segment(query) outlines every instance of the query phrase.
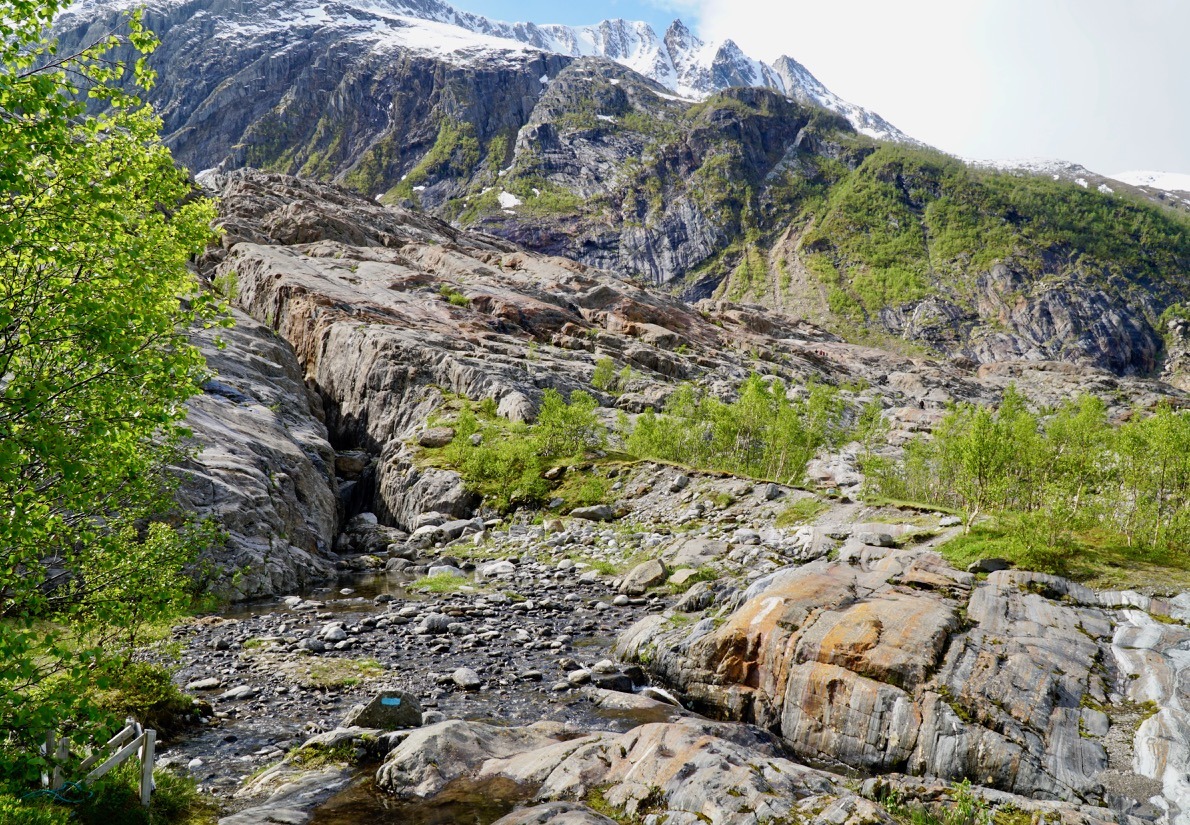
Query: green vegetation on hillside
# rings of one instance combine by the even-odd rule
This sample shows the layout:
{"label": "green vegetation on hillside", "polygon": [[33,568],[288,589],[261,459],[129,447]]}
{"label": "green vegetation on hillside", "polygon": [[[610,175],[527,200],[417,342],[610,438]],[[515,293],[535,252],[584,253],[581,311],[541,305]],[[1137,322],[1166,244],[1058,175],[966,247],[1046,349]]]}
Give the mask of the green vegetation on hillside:
{"label": "green vegetation on hillside", "polygon": [[[150,109],[119,85],[127,71],[138,91],[153,82],[144,58],[156,45],[136,14],[125,18],[117,33],[77,55],[58,54],[41,37],[63,3],[0,2],[0,157],[0,485],[0,820],[57,822],[64,817],[20,802],[53,765],[38,750],[53,729],[70,738],[74,752],[109,735],[119,722],[112,692],[129,669],[128,654],[147,624],[174,615],[189,597],[184,567],[210,535],[187,528],[175,511],[164,468],[174,461],[186,401],[206,375],[203,356],[185,337],[192,325],[212,322],[216,310],[211,297],[199,295],[187,262],[206,247],[214,212],[210,203],[196,198],[158,135],[160,122]],[[127,43],[142,56],[126,67],[107,61],[110,50]],[[87,115],[87,98],[105,103],[105,114]],[[97,820],[120,822],[115,807]],[[76,760],[64,766],[72,779]]]}
{"label": "green vegetation on hillside", "polygon": [[1071,573],[1093,560],[1082,556],[1117,557],[1160,565],[1185,566],[1181,554],[1190,544],[1190,414],[1163,405],[1151,414],[1137,413],[1119,426],[1109,424],[1103,402],[1089,395],[1074,399],[1044,417],[1027,410],[1022,397],[1010,388],[997,410],[963,404],[950,411],[931,438],[920,437],[906,446],[904,460],[894,464],[870,460],[866,469],[877,492],[894,499],[920,501],[961,511],[969,528],[984,514],[994,519],[954,549],[969,552],[976,543],[985,555],[1005,555],[1034,570]]}
{"label": "green vegetation on hillside", "polygon": [[1149,204],[1042,177],[973,169],[942,153],[883,144],[830,190],[824,204],[814,206],[817,220],[802,240],[812,268],[826,285],[843,291],[836,312],[852,301],[870,314],[883,307],[903,304],[936,292],[954,290],[962,294],[961,280],[1006,259],[1038,277],[1060,266],[1098,284],[1124,279],[1167,294],[1187,288],[1190,268],[1190,220],[1180,214]]}
{"label": "green vegetation on hillside", "polygon": [[480,160],[480,144],[475,134],[475,126],[469,122],[443,119],[439,125],[439,129],[435,142],[427,153],[401,180],[381,197],[383,203],[393,203],[414,197],[414,187],[422,185],[435,178],[446,177],[466,177],[475,170]]}

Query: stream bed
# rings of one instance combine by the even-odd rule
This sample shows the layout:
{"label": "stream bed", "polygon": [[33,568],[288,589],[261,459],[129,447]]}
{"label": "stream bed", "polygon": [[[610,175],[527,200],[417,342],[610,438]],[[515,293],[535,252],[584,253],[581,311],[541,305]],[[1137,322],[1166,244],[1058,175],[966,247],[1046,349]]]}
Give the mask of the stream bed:
{"label": "stream bed", "polygon": [[[204,617],[174,630],[182,649],[178,680],[204,701],[213,713],[205,725],[161,750],[162,761],[194,776],[202,788],[233,810],[242,805],[233,796],[240,784],[316,733],[335,728],[354,705],[368,701],[380,688],[397,688],[417,697],[426,712],[500,725],[525,725],[548,718],[581,729],[626,730],[642,722],[630,712],[602,710],[566,679],[569,672],[608,657],[617,634],[648,612],[665,608],[662,598],[619,600],[606,582],[572,571],[528,561],[517,566],[517,574],[477,587],[439,594],[413,588],[410,579],[381,573],[354,577],[287,597],[231,606],[219,615]],[[488,823],[507,812],[524,796],[484,789],[448,805],[402,805],[372,789],[369,770],[348,788],[320,807],[313,822],[325,825],[355,823]],[[459,668],[472,668],[481,678],[479,689],[463,690],[450,677]]]}

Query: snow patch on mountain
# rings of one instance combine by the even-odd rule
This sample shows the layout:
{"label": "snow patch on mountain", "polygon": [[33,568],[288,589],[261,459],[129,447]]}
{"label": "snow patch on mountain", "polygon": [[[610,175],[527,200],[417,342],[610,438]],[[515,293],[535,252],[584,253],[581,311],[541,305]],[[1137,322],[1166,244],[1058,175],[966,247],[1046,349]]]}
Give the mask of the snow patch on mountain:
{"label": "snow patch on mountain", "polygon": [[1110,175],[1113,179],[1135,186],[1175,192],[1190,192],[1190,174],[1148,171],[1130,171]]}

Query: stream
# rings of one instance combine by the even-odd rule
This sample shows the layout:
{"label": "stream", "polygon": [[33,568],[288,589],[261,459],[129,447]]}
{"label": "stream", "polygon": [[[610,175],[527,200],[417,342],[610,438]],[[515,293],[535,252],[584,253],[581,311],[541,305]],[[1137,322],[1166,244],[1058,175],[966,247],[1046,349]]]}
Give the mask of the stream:
{"label": "stream", "polygon": [[[414,589],[408,576],[381,573],[356,576],[284,598],[238,604],[175,629],[175,640],[182,648],[178,680],[182,685],[207,684],[210,688],[190,691],[212,706],[208,723],[161,750],[162,763],[187,772],[231,810],[242,806],[233,795],[244,780],[272,764],[313,735],[336,727],[352,706],[369,700],[381,688],[397,688],[417,696],[424,710],[445,716],[502,725],[523,725],[546,719],[565,723],[576,729],[627,730],[647,720],[636,712],[602,710],[566,679],[569,672],[608,657],[616,636],[643,615],[666,607],[660,597],[617,600],[609,585],[577,568],[529,561],[518,563],[516,573],[478,587],[440,594]],[[313,820],[316,825],[359,823],[489,823],[511,810],[524,795],[517,789],[480,788],[447,804],[402,804],[372,789],[373,766],[319,808]],[[319,653],[304,647],[340,621],[347,638]],[[473,668],[484,680],[478,690],[462,690],[450,678],[457,668]]]}

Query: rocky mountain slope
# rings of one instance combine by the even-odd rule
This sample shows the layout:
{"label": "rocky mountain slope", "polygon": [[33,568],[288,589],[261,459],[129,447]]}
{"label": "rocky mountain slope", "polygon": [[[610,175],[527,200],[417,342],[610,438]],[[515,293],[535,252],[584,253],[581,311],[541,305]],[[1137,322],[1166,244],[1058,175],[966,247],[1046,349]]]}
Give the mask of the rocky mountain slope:
{"label": "rocky mountain slope", "polygon": [[[268,45],[279,37],[291,43],[297,38],[348,39],[369,42],[375,52],[411,52],[457,62],[502,54],[508,60],[526,54],[525,45],[538,52],[571,57],[598,57],[619,63],[685,98],[700,99],[728,87],[762,87],[830,109],[848,118],[860,132],[876,138],[921,145],[875,113],[840,99],[791,57],[782,56],[771,66],[748,56],[733,42],[707,43],[697,37],[678,19],[660,37],[647,23],[615,19],[588,26],[501,22],[458,10],[439,0],[370,0],[328,3],[311,1],[262,4],[249,9],[225,4],[197,4],[183,0],[161,0],[146,7],[155,15],[155,30],[166,36],[168,49],[178,40],[213,36],[215,40]],[[59,28],[74,35],[77,29],[114,12],[141,7],[123,0],[80,0],[59,19]],[[187,15],[196,14],[206,20],[197,26],[187,23]]]}
{"label": "rocky mountain slope", "polygon": [[[981,364],[1014,359],[1076,361],[1126,374],[1156,374],[1167,352],[1165,314],[1185,302],[1190,245],[1187,219],[1136,189],[1074,170],[1028,174],[972,170],[937,153],[870,141],[874,117],[836,99],[791,58],[762,69],[705,46],[676,25],[660,40],[639,27],[618,23],[582,30],[491,23],[436,4],[244,6],[219,0],[165,0],[147,7],[147,20],[164,41],[152,60],[162,76],[151,97],[163,116],[167,138],[180,160],[194,169],[257,167],[340,184],[388,203],[412,204],[460,226],[477,228],[522,246],[670,287],[692,300],[713,296],[763,303],[846,336]],[[122,4],[89,0],[58,20],[65,49],[103,32]],[[675,96],[670,87],[686,69],[702,78],[698,102]]]}
{"label": "rocky mountain slope", "polygon": [[[219,375],[196,405],[195,436],[211,444],[222,431],[263,426],[275,417],[293,457],[282,478],[259,479],[262,489],[289,502],[271,505],[279,512],[306,512],[307,524],[283,515],[260,520],[304,550],[333,560],[334,529],[362,511],[375,512],[392,528],[411,532],[426,508],[459,517],[471,514],[476,503],[453,473],[417,465],[412,441],[427,419],[452,396],[491,400],[505,419],[533,420],[547,389],[588,391],[604,406],[633,414],[660,407],[683,381],[729,399],[752,371],[796,385],[816,380],[840,387],[854,409],[875,397],[883,398],[894,443],[937,420],[946,405],[955,401],[993,402],[1010,382],[1041,406],[1054,406],[1081,390],[1100,394],[1117,416],[1132,407],[1148,408],[1179,393],[1167,384],[1114,376],[1102,370],[1052,362],[1016,362],[965,367],[847,343],[821,328],[754,305],[708,300],[692,304],[566,259],[524,251],[496,237],[457,230],[420,212],[384,206],[348,192],[291,177],[238,172],[208,179],[220,197],[222,244],[201,263],[207,278],[237,282],[236,304],[257,322],[242,321],[221,353],[212,352]],[[595,365],[605,357],[632,379],[614,395],[594,384]],[[339,520],[314,488],[333,479]],[[271,346],[277,366],[268,366],[257,354]],[[219,465],[218,453],[202,454],[211,468]],[[299,377],[318,390],[311,402]],[[288,342],[271,341],[263,322]]]}

